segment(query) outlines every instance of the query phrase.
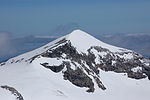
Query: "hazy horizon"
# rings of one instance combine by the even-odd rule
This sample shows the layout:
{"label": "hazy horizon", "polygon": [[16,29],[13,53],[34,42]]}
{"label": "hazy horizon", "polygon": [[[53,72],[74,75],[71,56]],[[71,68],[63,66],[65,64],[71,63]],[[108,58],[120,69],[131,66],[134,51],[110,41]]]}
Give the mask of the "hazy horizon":
{"label": "hazy horizon", "polygon": [[56,0],[0,0],[0,32],[11,32],[15,37],[19,36],[34,35],[53,35],[65,32],[70,32],[71,30],[79,28],[83,30],[92,34],[97,34],[106,33],[110,34],[119,33],[145,33],[149,34],[150,32],[150,15],[149,11],[150,7],[150,1],[148,0],[125,0],[127,1],[121,0],[78,0],[74,1],[72,0],[64,0],[60,1]]}

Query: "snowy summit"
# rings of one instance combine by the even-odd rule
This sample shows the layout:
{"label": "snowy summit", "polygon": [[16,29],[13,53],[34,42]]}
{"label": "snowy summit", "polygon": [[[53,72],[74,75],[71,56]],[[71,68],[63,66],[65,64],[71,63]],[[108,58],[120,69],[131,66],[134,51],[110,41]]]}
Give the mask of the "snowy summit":
{"label": "snowy summit", "polygon": [[[6,100],[4,95],[6,90],[11,90],[12,95],[16,94],[17,100],[47,100],[51,99],[58,100],[81,100],[81,98],[88,100],[100,100],[98,99],[107,100],[119,99],[124,100],[149,100],[150,85],[150,61],[139,54],[133,51],[118,47],[107,44],[99,40],[87,33],[81,30],[74,30],[73,32],[67,35],[57,39],[39,48],[34,50],[10,59],[6,62],[0,63],[0,86],[4,88],[0,88],[0,99]],[[7,91],[5,95],[8,95]]]}

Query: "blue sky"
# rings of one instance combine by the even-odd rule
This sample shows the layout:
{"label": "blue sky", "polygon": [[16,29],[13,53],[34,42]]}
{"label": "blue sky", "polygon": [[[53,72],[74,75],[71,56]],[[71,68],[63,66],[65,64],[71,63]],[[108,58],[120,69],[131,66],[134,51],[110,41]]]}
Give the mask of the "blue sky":
{"label": "blue sky", "polygon": [[56,35],[52,33],[58,32],[56,31],[58,29],[66,31],[69,30],[76,28],[80,28],[87,31],[88,32],[97,34],[104,33],[150,33],[150,12],[149,14],[150,6],[150,0],[0,0],[0,31],[4,31],[11,32],[16,36],[35,35]]}

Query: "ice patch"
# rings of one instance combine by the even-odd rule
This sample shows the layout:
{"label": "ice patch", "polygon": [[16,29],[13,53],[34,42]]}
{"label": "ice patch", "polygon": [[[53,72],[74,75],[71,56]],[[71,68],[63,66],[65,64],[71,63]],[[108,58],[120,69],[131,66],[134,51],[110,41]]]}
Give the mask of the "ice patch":
{"label": "ice patch", "polygon": [[127,53],[129,54],[122,54],[124,55],[117,54],[117,56],[119,56],[121,58],[128,60],[129,59],[133,59],[133,54],[131,53]]}
{"label": "ice patch", "polygon": [[140,66],[130,69],[134,72],[138,72],[142,71],[142,67],[138,67]]}

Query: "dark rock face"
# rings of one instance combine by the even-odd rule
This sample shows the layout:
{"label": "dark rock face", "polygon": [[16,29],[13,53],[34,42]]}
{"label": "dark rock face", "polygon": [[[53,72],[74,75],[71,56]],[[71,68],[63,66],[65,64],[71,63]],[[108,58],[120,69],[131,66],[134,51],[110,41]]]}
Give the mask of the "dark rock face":
{"label": "dark rock face", "polygon": [[138,73],[134,72],[128,72],[127,74],[129,78],[139,79],[146,78],[145,74],[144,76],[143,74],[143,73],[136,72]]}
{"label": "dark rock face", "polygon": [[15,96],[17,100],[24,100],[23,97],[15,88],[7,86],[7,85],[3,86],[0,86],[0,87],[9,91]]}
{"label": "dark rock face", "polygon": [[[46,62],[45,63],[41,63],[41,65],[52,70],[54,72],[59,73],[57,72],[62,72],[64,75],[64,79],[67,80],[68,80],[73,84],[80,87],[85,87],[90,88],[86,91],[89,92],[94,92],[95,88],[94,87],[94,80],[97,86],[103,90],[107,89],[106,88],[100,79],[100,71],[99,69],[106,71],[113,71],[119,73],[127,73],[127,75],[129,78],[140,79],[148,77],[150,80],[150,67],[145,65],[140,61],[143,60],[143,62],[145,58],[138,54],[134,52],[130,51],[126,51],[122,50],[124,52],[115,52],[117,53],[112,52],[107,49],[103,48],[99,46],[95,46],[91,47],[87,50],[87,53],[79,53],[76,49],[76,48],[72,46],[71,42],[68,40],[63,39],[58,42],[57,42],[55,46],[50,48],[50,49],[40,55],[40,56],[45,57],[51,58],[55,58],[63,60],[62,64],[61,64],[57,66],[53,65],[54,66],[50,66],[50,64]],[[130,59],[123,58],[124,56],[125,55],[130,55],[134,56]],[[140,71],[133,71],[133,69],[138,67],[139,66],[141,68]],[[72,69],[71,64],[75,66],[75,69]],[[94,50],[100,54],[96,54],[92,51]],[[102,54],[100,53],[105,53],[104,55],[100,55]],[[96,59],[98,59],[98,62],[96,62]],[[65,68],[66,70],[64,71],[63,69]],[[33,58],[34,59],[37,57]],[[63,42],[63,46],[62,44]]]}
{"label": "dark rock face", "polygon": [[94,77],[95,80],[99,88],[101,88],[103,90],[107,89],[106,88],[102,83],[97,77]]}
{"label": "dark rock face", "polygon": [[[144,59],[136,53],[132,52],[125,52],[121,54],[122,53],[115,54],[110,51],[106,49],[104,49],[100,47],[93,47],[90,49],[94,48],[99,52],[107,52],[107,56],[106,54],[104,58],[101,58],[102,63],[100,64],[96,64],[96,66],[105,71],[113,71],[119,73],[127,73],[128,77],[131,78],[139,79],[146,78],[146,74],[147,75],[143,69],[140,71],[142,72],[134,72],[133,73],[132,68],[136,68],[138,66],[142,66],[140,67],[144,68],[145,65],[140,62],[141,59]],[[122,55],[127,54],[130,53],[134,55],[133,59],[127,60],[120,57],[117,55]],[[112,61],[115,61],[115,63],[113,66]]]}
{"label": "dark rock face", "polygon": [[145,70],[143,72],[147,75],[149,80],[150,80],[150,67],[144,67],[143,69]]}
{"label": "dark rock face", "polygon": [[71,82],[75,85],[81,87],[87,87],[90,88],[86,91],[89,92],[94,92],[94,82],[93,84],[92,79],[87,76],[81,69],[77,68],[76,70],[72,70],[72,69],[68,67],[67,69],[68,70],[64,72],[64,78],[65,80],[69,80]]}
{"label": "dark rock face", "polygon": [[45,67],[50,69],[54,72],[56,72],[56,73],[61,71],[64,67],[64,65],[62,64],[58,66],[48,66],[48,63],[42,63],[44,64],[40,64],[43,65]]}
{"label": "dark rock face", "polygon": [[0,63],[0,67],[1,66],[5,65],[5,62],[1,62],[3,63]]}
{"label": "dark rock face", "polygon": [[[97,83],[100,88],[104,90],[106,89],[105,87],[100,80],[99,75],[99,70],[92,65],[92,63],[94,63],[95,56],[91,53],[89,53],[89,55],[84,54],[79,54],[76,49],[76,48],[73,47],[70,42],[67,43],[62,46],[57,47],[59,48],[52,49],[52,48],[45,53],[42,54],[43,57],[57,58],[64,59],[69,59],[73,65],[77,67],[77,69],[75,70],[71,69],[71,65],[68,63],[70,62],[64,61],[61,65],[57,66],[48,66],[48,63],[44,63],[40,65],[44,65],[43,66],[50,69],[55,72],[59,72],[65,67],[68,69],[64,72],[64,78],[65,80],[69,80],[71,82],[75,85],[81,87],[85,87],[90,88],[86,91],[89,92],[94,92],[94,85],[93,80],[87,75],[90,75]],[[61,54],[65,54],[66,56],[65,58],[61,56],[63,55]],[[89,67],[89,70],[85,65],[86,63]],[[75,63],[77,63],[81,65],[81,66],[76,65]],[[89,74],[85,74],[84,70],[88,73]],[[85,63],[84,65],[82,62],[83,60]],[[79,68],[80,67],[82,68]]]}

